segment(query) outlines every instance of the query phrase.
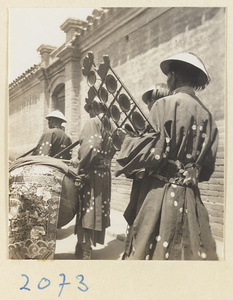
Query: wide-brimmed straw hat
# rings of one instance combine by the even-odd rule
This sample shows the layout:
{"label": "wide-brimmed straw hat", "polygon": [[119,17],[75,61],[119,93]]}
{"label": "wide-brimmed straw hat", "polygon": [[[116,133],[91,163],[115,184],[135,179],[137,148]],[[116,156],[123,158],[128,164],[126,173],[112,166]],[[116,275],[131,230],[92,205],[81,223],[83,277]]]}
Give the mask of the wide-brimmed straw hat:
{"label": "wide-brimmed straw hat", "polygon": [[63,122],[67,122],[66,118],[65,117],[61,111],[57,110],[56,110],[54,111],[53,111],[46,116],[45,118],[48,119],[52,117],[52,118],[56,118],[62,120]]}
{"label": "wide-brimmed straw hat", "polygon": [[152,86],[143,93],[142,98],[143,102],[147,104],[148,104],[149,100],[151,97],[151,95],[154,89],[155,89],[155,85],[153,86]]}
{"label": "wide-brimmed straw hat", "polygon": [[210,83],[210,79],[209,75],[203,63],[200,58],[198,58],[195,54],[191,53],[180,53],[178,54],[173,56],[166,59],[161,62],[160,67],[162,71],[165,75],[168,75],[169,69],[170,64],[173,62],[180,62],[185,63],[189,65],[189,67],[193,67],[199,70],[200,71],[198,75],[197,82],[197,87],[203,88]]}
{"label": "wide-brimmed straw hat", "polygon": [[150,87],[150,88],[143,93],[142,98],[143,102],[148,105],[151,100],[158,100],[159,98],[167,96],[169,93],[167,86],[165,83],[159,83],[155,85]]}

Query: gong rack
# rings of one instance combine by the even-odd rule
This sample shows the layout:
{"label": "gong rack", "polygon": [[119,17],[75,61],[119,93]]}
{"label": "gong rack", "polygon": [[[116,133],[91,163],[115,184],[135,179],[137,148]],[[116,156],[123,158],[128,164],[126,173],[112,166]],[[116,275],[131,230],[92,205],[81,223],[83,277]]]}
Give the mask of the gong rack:
{"label": "gong rack", "polygon": [[[87,78],[87,83],[89,87],[88,95],[85,101],[87,105],[92,105],[93,111],[100,119],[106,131],[111,132],[111,124],[110,120],[116,125],[116,129],[112,135],[113,140],[113,144],[116,150],[120,150],[121,146],[121,142],[117,133],[117,128],[123,128],[135,135],[138,136],[143,133],[148,126],[153,128],[148,120],[130,93],[110,65],[110,59],[108,55],[103,55],[103,62],[101,62],[98,69],[94,61],[94,56],[92,52],[88,52],[87,56],[83,60],[82,74]],[[97,102],[96,96],[98,98]]]}

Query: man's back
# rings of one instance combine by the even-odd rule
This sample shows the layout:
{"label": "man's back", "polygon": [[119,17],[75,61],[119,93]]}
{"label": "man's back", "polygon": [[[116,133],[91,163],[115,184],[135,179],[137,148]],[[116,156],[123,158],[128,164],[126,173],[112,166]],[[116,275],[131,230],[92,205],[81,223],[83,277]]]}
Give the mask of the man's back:
{"label": "man's back", "polygon": [[[41,137],[37,146],[32,155],[36,155],[49,156],[53,157],[71,144],[72,144],[71,140],[68,136],[62,129],[58,128],[51,128],[53,129],[48,129]],[[69,159],[71,158],[71,154],[68,152],[57,158]]]}

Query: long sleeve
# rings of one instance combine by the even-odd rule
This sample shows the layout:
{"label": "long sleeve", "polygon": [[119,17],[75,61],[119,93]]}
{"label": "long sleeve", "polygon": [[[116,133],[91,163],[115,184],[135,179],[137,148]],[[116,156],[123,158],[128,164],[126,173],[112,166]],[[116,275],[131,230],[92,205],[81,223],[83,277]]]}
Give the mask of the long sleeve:
{"label": "long sleeve", "polygon": [[216,126],[209,112],[195,95],[183,92],[174,95],[158,100],[153,106],[149,116],[149,120],[157,132],[146,134],[140,137],[131,137],[127,136],[124,142],[121,150],[118,156],[115,175],[118,176],[123,173],[127,176],[136,170],[142,168],[149,169],[156,173],[163,169],[163,174],[168,161],[176,161],[180,163],[181,168],[194,163],[201,171],[199,180],[208,180],[214,169],[215,160],[218,142],[218,136]]}
{"label": "long sleeve", "polygon": [[102,138],[99,126],[96,125],[94,118],[90,118],[85,124],[82,130],[79,138],[80,144],[80,146],[78,156],[79,161],[80,165],[79,164],[80,169],[89,169],[97,160],[102,148]]}
{"label": "long sleeve", "polygon": [[219,137],[218,133],[218,129],[214,126],[212,130],[211,137],[212,144],[206,153],[205,158],[203,161],[201,171],[199,176],[199,180],[200,182],[209,180],[211,176],[214,171],[216,158],[216,153],[217,155]]}

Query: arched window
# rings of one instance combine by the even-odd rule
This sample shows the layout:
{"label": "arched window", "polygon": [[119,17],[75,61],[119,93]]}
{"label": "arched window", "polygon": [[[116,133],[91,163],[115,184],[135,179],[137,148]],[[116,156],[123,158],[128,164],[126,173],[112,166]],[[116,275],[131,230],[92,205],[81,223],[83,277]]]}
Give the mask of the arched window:
{"label": "arched window", "polygon": [[54,90],[53,94],[52,95],[52,109],[59,109],[64,115],[65,113],[65,84],[63,83],[59,83]]}

